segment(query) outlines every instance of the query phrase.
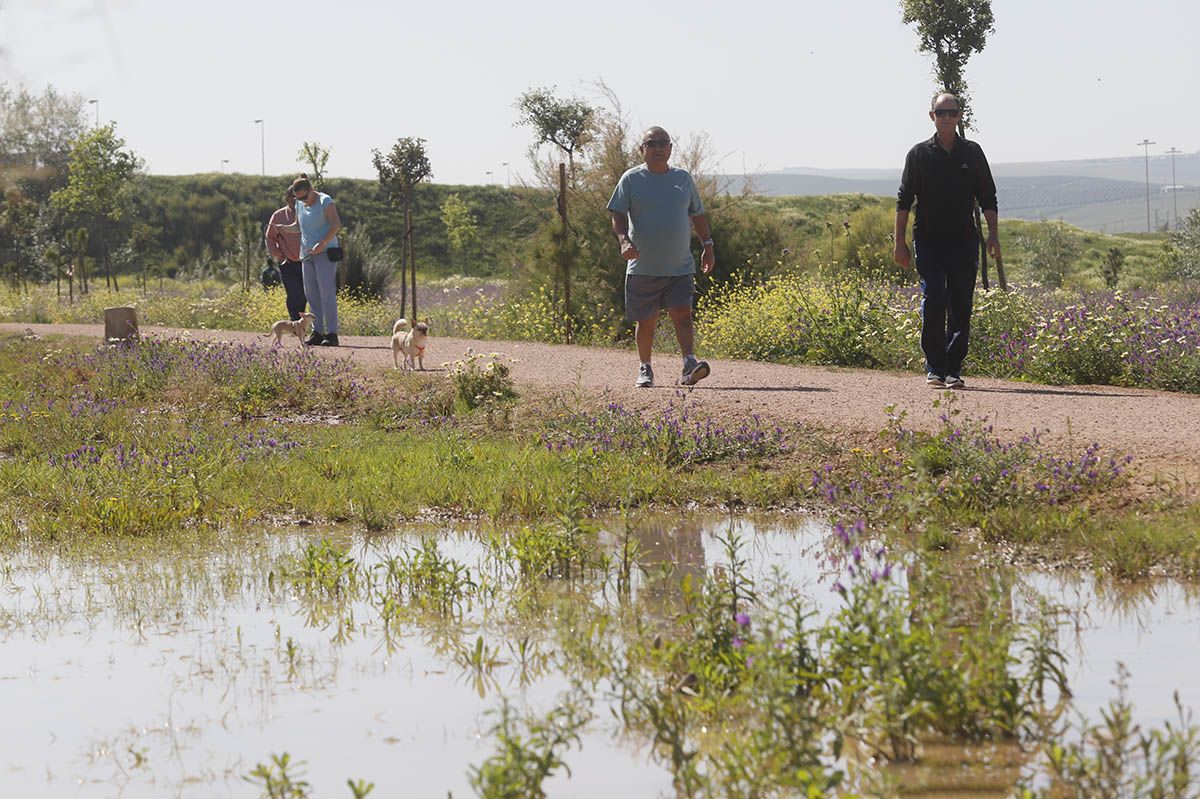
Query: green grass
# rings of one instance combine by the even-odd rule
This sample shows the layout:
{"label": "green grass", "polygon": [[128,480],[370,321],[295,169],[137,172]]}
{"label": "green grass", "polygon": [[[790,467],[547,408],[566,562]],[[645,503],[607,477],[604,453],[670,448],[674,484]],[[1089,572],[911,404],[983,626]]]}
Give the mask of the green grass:
{"label": "green grass", "polygon": [[[1124,504],[1126,463],[1117,452],[1056,453],[1035,441],[1003,442],[949,405],[944,428],[932,434],[907,431],[899,418],[873,450],[845,446],[839,433],[766,427],[751,418],[710,420],[684,403],[659,415],[599,408],[564,417],[561,402],[518,397],[504,369],[466,369],[449,378],[397,374],[365,375],[345,362],[314,358],[304,353],[148,341],[136,347],[95,349],[74,339],[29,341],[0,337],[0,540],[85,545],[116,541],[181,543],[210,540],[220,531],[302,519],[332,521],[375,532],[434,515],[509,523],[583,518],[606,511],[645,506],[752,508],[825,507],[835,520],[864,519],[903,546],[967,552],[1003,541],[1044,557],[1067,559],[1085,552],[1098,570],[1130,578],[1157,571],[1200,574],[1198,512],[1194,505],[1143,501]],[[583,564],[584,552],[531,540],[527,560]]]}

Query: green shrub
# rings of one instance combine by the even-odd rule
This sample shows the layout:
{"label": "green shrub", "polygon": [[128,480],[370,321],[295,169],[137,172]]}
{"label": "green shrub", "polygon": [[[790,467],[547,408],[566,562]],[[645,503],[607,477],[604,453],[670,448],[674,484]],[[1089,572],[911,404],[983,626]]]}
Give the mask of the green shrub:
{"label": "green shrub", "polygon": [[466,408],[471,410],[481,407],[492,407],[510,402],[518,396],[507,365],[499,360],[499,355],[494,353],[487,356],[480,354],[470,354],[465,358],[448,364],[448,370],[454,383],[458,399]]}

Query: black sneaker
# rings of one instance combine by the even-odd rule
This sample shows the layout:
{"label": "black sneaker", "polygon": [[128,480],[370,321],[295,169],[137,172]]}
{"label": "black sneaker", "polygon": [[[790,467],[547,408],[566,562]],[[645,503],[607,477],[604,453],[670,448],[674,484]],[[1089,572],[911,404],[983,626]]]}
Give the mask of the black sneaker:
{"label": "black sneaker", "polygon": [[952,389],[961,389],[965,388],[965,382],[961,376],[953,374],[949,374],[945,379],[945,387]]}
{"label": "black sneaker", "polygon": [[710,368],[707,362],[691,359],[685,364],[680,382],[680,385],[687,386],[693,386],[710,374]]}
{"label": "black sneaker", "polygon": [[339,343],[337,334],[325,334],[320,344],[321,346],[338,347]]}
{"label": "black sneaker", "polygon": [[305,342],[306,346],[317,346],[322,344],[325,338],[324,334],[314,331],[313,331]]}
{"label": "black sneaker", "polygon": [[938,389],[946,388],[945,378],[933,372],[929,372],[926,376],[926,385],[931,388]]}

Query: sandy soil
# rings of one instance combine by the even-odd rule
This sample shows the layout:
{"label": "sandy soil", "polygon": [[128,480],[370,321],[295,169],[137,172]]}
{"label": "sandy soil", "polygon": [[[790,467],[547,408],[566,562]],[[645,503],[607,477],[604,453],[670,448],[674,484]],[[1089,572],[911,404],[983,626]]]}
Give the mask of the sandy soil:
{"label": "sandy soil", "polygon": [[[1167,478],[1193,488],[1200,484],[1200,396],[1136,389],[1094,386],[1046,386],[968,376],[968,388],[957,393],[957,406],[972,417],[988,416],[1001,437],[1018,437],[1036,429],[1047,439],[1080,449],[1095,441],[1114,454],[1134,454],[1142,478]],[[780,421],[801,422],[858,433],[878,432],[887,422],[886,405],[907,412],[909,423],[931,429],[943,411],[931,405],[940,394],[924,386],[923,375],[866,370],[780,365],[746,361],[710,359],[712,375],[692,391],[695,398],[711,413],[727,408],[741,416],[751,412]],[[655,357],[657,387],[650,389],[635,389],[636,358],[632,350],[498,341],[478,341],[432,337],[426,355],[426,367],[436,370],[467,352],[500,353],[514,360],[511,373],[518,384],[552,389],[576,389],[639,408],[674,399],[679,368],[678,356],[662,354]],[[392,357],[387,338],[344,336],[340,348],[314,348],[323,357],[347,357],[367,368],[392,369]],[[247,332],[144,328],[144,334],[270,345],[271,338]],[[102,325],[31,325],[0,323],[0,332],[75,335],[102,338]]]}

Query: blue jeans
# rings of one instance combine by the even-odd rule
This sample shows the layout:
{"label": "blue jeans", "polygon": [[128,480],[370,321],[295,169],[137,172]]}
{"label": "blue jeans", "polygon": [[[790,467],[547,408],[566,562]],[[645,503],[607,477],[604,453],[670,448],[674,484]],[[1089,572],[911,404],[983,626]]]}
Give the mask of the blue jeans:
{"label": "blue jeans", "polygon": [[941,376],[960,375],[963,361],[967,355],[974,289],[978,270],[979,245],[975,237],[964,241],[945,242],[914,241],[914,248],[917,270],[923,295],[921,344],[925,357],[926,371]]}
{"label": "blue jeans", "polygon": [[313,330],[322,334],[338,334],[337,296],[337,264],[330,261],[325,251],[323,251],[304,259],[302,269],[304,292],[311,310],[315,317]]}
{"label": "blue jeans", "polygon": [[294,321],[300,319],[300,314],[304,312],[306,305],[306,301],[303,284],[302,267],[301,262],[289,260],[279,266],[282,283],[286,294],[286,307],[290,319]]}

